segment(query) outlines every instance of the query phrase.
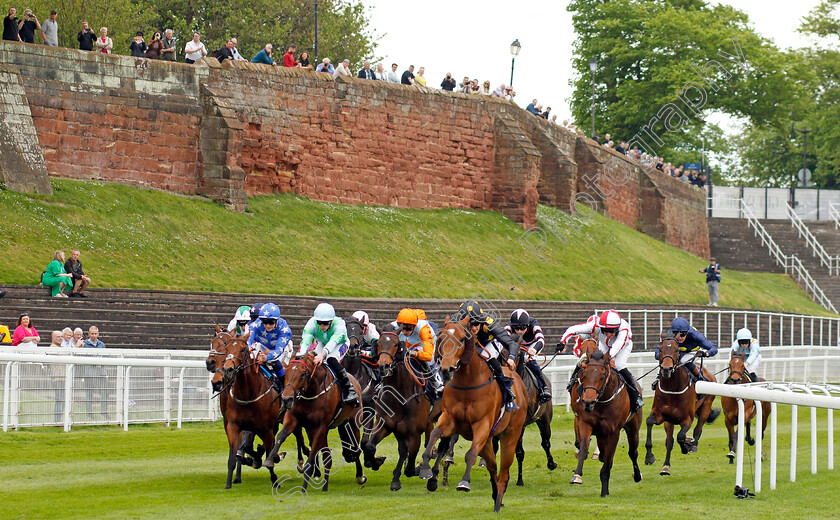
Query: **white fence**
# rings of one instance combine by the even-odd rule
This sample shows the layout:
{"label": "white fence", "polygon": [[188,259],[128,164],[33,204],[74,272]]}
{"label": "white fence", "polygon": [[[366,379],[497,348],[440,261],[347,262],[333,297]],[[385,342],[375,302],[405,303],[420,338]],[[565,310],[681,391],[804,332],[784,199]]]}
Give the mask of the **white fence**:
{"label": "white fence", "polygon": [[[712,217],[721,218],[744,218],[741,214],[738,199],[744,199],[747,205],[758,218],[765,219],[787,219],[786,211],[790,198],[790,190],[786,188],[773,188],[714,186],[712,190],[712,196],[706,200]],[[814,189],[808,189],[796,188],[794,195],[796,204],[795,209],[796,214],[805,220],[832,220],[831,213],[831,204],[840,204],[840,190]]]}
{"label": "white fence", "polygon": [[180,428],[182,421],[217,420],[218,404],[212,397],[209,374],[205,368],[206,352],[166,351],[43,348],[35,349],[8,348],[0,351],[0,377],[2,381],[3,431],[13,428],[58,425],[68,432],[72,425],[121,424],[127,430],[129,423],[161,422],[168,425],[174,420]]}

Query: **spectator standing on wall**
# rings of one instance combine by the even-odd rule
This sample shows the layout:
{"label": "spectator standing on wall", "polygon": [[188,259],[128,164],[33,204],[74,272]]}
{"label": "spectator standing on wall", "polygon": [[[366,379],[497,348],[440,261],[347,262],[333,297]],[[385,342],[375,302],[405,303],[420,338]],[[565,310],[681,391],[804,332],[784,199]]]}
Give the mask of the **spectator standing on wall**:
{"label": "spectator standing on wall", "polygon": [[195,32],[191,41],[185,45],[185,63],[192,64],[208,54],[205,45],[200,40],[200,33]]}
{"label": "spectator standing on wall", "polygon": [[500,86],[495,89],[492,93],[492,97],[497,97],[501,98],[505,97],[506,90],[506,86],[505,84],[501,84]]}
{"label": "spectator standing on wall", "polygon": [[222,63],[227,59],[233,60],[232,50],[234,46],[232,40],[227,40],[224,46],[218,50],[215,54],[219,62]]}
{"label": "spectator standing on wall", "polygon": [[399,83],[400,81],[399,77],[396,72],[398,67],[398,63],[392,63],[391,68],[391,72],[390,70],[387,74],[387,81],[391,83]]}
{"label": "spectator standing on wall", "polygon": [[718,307],[718,286],[721,279],[721,267],[714,257],[710,257],[710,265],[703,269],[699,270],[700,273],[706,273],[706,281],[708,288],[710,301],[708,306]]}
{"label": "spectator standing on wall", "polygon": [[334,75],[335,73],[335,68],[330,62],[329,58],[324,58],[321,64],[317,65],[316,72],[325,72]]}
{"label": "spectator standing on wall", "polygon": [[415,77],[413,73],[414,69],[414,65],[409,65],[409,69],[403,72],[401,79],[401,84],[406,85],[410,85],[414,84]]}
{"label": "spectator standing on wall", "polygon": [[623,139],[615,149],[617,151],[622,154],[626,155],[626,149],[627,143]]}
{"label": "spectator standing on wall", "polygon": [[96,37],[92,30],[89,26],[88,22],[83,22],[81,31],[77,34],[77,39],[79,42],[79,50],[94,51],[94,42]]}
{"label": "spectator standing on wall", "polygon": [[50,13],[49,17],[42,26],[42,36],[46,45],[56,47],[58,46],[58,24],[56,20],[57,16],[57,10],[53,9]]}
{"label": "spectator standing on wall", "polygon": [[151,59],[157,59],[161,54],[163,48],[163,44],[161,35],[160,31],[154,31],[152,42],[149,42],[147,49],[145,53],[145,57]]}
{"label": "spectator standing on wall", "polygon": [[257,63],[271,65],[275,64],[271,55],[273,50],[273,46],[271,44],[267,44],[264,49],[260,51],[252,58],[251,63]]}
{"label": "spectator standing on wall", "polygon": [[169,61],[173,62],[176,61],[176,44],[177,40],[174,38],[172,29],[168,29],[164,30],[163,47],[161,51],[161,56],[164,61]]}
{"label": "spectator standing on wall", "polygon": [[309,59],[309,53],[303,50],[299,56],[296,62],[296,67],[305,69],[309,70],[313,70],[312,66]]}
{"label": "spectator standing on wall", "polygon": [[290,44],[287,51],[283,57],[283,67],[295,67],[296,65],[294,54],[296,50],[296,46],[294,44]]}
{"label": "spectator standing on wall", "polygon": [[349,67],[350,63],[349,59],[345,59],[342,63],[338,65],[335,70],[335,76],[346,76],[350,77],[352,74]]}
{"label": "spectator standing on wall", "polygon": [[232,42],[233,46],[231,49],[232,56],[234,61],[248,61],[243,57],[242,57],[238,50],[238,40],[235,38],[231,38],[230,41]]}
{"label": "spectator standing on wall", "polygon": [[374,73],[374,78],[377,80],[384,81],[388,81],[387,76],[384,70],[383,65],[382,63],[378,63],[376,67],[376,69]]}
{"label": "spectator standing on wall", "polygon": [[83,293],[92,280],[84,273],[80,259],[80,252],[78,249],[74,249],[71,253],[71,257],[65,263],[64,267],[66,272],[72,275],[71,284],[72,289],[68,297],[88,297]]}
{"label": "spectator standing on wall", "polygon": [[491,90],[491,85],[489,80],[486,80],[482,85],[479,90],[479,94],[489,96],[493,93],[493,90]]}
{"label": "spectator standing on wall", "polygon": [[426,80],[424,76],[425,68],[421,66],[418,70],[418,72],[414,79],[415,80],[415,84],[420,84],[418,85],[426,86],[427,84]]}
{"label": "spectator standing on wall", "polygon": [[441,88],[446,91],[453,92],[456,86],[456,82],[449,71],[446,75],[441,84]]}
{"label": "spectator standing on wall", "polygon": [[26,43],[34,43],[35,34],[36,30],[41,32],[41,26],[36,16],[32,13],[31,9],[26,9],[23,19],[19,21],[19,35],[22,41]]}
{"label": "spectator standing on wall", "polygon": [[96,39],[95,44],[98,51],[104,53],[108,54],[112,52],[113,44],[112,39],[107,36],[108,31],[107,27],[102,27],[100,30],[100,36]]}
{"label": "spectator standing on wall", "polygon": [[540,114],[536,107],[537,103],[537,99],[533,99],[533,101],[528,105],[527,105],[525,110],[535,115],[539,116]]}
{"label": "spectator standing on wall", "polygon": [[130,45],[130,55],[133,57],[137,57],[141,58],[145,57],[145,53],[147,49],[143,31],[137,31]]}
{"label": "spectator standing on wall", "polygon": [[376,79],[373,72],[370,68],[370,62],[365,60],[363,67],[359,72],[357,77],[361,79],[375,80]]}
{"label": "spectator standing on wall", "polygon": [[3,40],[10,41],[15,41],[22,42],[21,38],[19,34],[19,27],[20,21],[16,16],[16,9],[10,6],[7,17],[4,17]]}

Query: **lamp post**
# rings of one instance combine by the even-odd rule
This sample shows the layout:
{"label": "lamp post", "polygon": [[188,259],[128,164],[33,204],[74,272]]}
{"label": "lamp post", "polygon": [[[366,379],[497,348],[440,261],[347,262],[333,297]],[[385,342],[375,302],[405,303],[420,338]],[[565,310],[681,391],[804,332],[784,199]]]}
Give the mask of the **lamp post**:
{"label": "lamp post", "polygon": [[512,55],[511,73],[511,77],[509,86],[513,87],[512,86],[513,80],[514,64],[516,56],[518,55],[521,49],[521,46],[518,40],[519,39],[515,39],[510,46],[511,55]]}
{"label": "lamp post", "polygon": [[[802,176],[803,186],[807,186],[807,180],[808,182],[810,172],[807,168],[807,138],[809,133],[820,130],[819,128],[808,130],[807,125],[802,129],[796,129],[793,122],[790,130],[802,133],[804,138],[803,149],[803,167],[800,171]],[[790,205],[793,209],[796,206],[795,193],[796,180],[794,179],[791,186],[790,195]]]}
{"label": "lamp post", "polygon": [[319,57],[318,56],[318,35],[319,31],[318,22],[318,10],[319,4],[318,0],[315,0],[314,4],[315,10],[315,37],[314,48],[315,60],[314,62],[317,67]]}
{"label": "lamp post", "polygon": [[598,68],[597,59],[594,57],[590,59],[589,65],[592,75],[591,85],[592,85],[591,113],[592,121],[592,130],[591,137],[594,138],[595,136],[595,74]]}

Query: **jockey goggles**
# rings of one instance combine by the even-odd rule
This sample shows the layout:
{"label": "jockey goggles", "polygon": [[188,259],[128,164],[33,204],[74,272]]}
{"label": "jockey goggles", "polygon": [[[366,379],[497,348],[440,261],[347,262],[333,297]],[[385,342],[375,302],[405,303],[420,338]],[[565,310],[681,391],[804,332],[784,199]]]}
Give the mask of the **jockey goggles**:
{"label": "jockey goggles", "polygon": [[751,340],[745,339],[742,340],[738,340],[738,344],[741,346],[745,347],[749,345]]}
{"label": "jockey goggles", "polygon": [[331,319],[330,321],[317,321],[317,324],[320,326],[328,326],[332,324],[332,323]]}
{"label": "jockey goggles", "polygon": [[606,328],[602,327],[600,331],[606,334],[608,333],[613,334],[617,334],[619,330],[619,327],[614,327]]}
{"label": "jockey goggles", "polygon": [[277,321],[277,319],[263,318],[265,319],[261,319],[261,322],[266,325],[276,325]]}
{"label": "jockey goggles", "polygon": [[416,326],[412,324],[399,324],[401,325],[401,329],[405,331],[409,331],[413,330]]}

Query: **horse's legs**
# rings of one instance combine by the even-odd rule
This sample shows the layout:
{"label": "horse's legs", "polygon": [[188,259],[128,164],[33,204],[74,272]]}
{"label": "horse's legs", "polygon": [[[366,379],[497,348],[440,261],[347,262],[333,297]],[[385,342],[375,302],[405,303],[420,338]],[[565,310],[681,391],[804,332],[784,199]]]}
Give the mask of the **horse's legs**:
{"label": "horse's legs", "polygon": [[431,479],[437,476],[438,466],[443,455],[449,447],[450,442],[441,442],[438,448],[438,455],[434,465],[434,469],[430,468],[429,464],[435,444],[440,438],[451,437],[454,432],[452,422],[450,418],[446,413],[442,413],[439,419],[436,427],[432,430],[425,449],[422,455],[422,462],[419,475],[422,480]]}
{"label": "horse's legs", "polygon": [[[255,458],[254,469],[259,469],[261,462],[260,451],[270,451],[273,447],[275,440],[275,428],[271,428],[263,432],[259,432],[259,436],[263,442],[257,453],[254,454]],[[273,468],[268,468],[272,485],[276,482],[277,478]]]}
{"label": "horse's legs", "polygon": [[[480,451],[481,458],[487,462],[485,466],[487,469],[490,477],[492,496],[495,504],[498,498],[498,483],[497,485],[498,478],[497,473],[498,469],[496,461],[496,457],[495,450],[492,442],[487,442]],[[494,512],[498,512],[499,508],[494,505]]]}
{"label": "horse's legs", "polygon": [[620,434],[620,430],[616,429],[610,436],[603,439],[603,443],[599,438],[599,446],[602,446],[600,457],[599,457],[603,464],[600,473],[600,478],[602,486],[601,493],[601,497],[605,497],[609,495],[609,481],[615,453]]}
{"label": "horse's legs", "polygon": [[[487,443],[491,426],[490,422],[494,419],[491,417],[490,421],[486,421],[473,425],[473,439],[470,447],[465,456],[465,471],[463,476],[456,489],[460,491],[470,491],[471,471],[477,459],[479,450],[483,449],[485,443]],[[491,442],[490,444],[490,450],[494,449]]]}
{"label": "horse's legs", "polygon": [[390,487],[391,491],[396,491],[401,489],[400,474],[401,476],[402,467],[406,460],[407,456],[407,441],[405,437],[401,435],[397,437],[395,433],[397,440],[399,457],[395,468],[393,472],[393,478]]}
{"label": "horse's legs", "polygon": [[576,435],[579,444],[578,463],[570,483],[573,484],[582,484],[583,465],[588,456],[589,447],[592,430],[590,425],[579,419],[576,423]]}
{"label": "horse's legs", "polygon": [[[552,414],[546,412],[537,422],[541,438],[541,445],[546,454],[547,460],[547,467],[550,471],[556,469],[557,465],[554,461],[550,451],[551,447],[551,422]],[[522,436],[524,436],[524,428],[523,432]]]}
{"label": "horse's legs", "polygon": [[654,425],[662,424],[661,417],[657,417],[653,412],[646,418],[647,433],[645,446],[646,452],[645,464],[650,465],[654,464],[656,460],[652,450],[653,445],[652,440],[652,429]]}
{"label": "horse's legs", "polygon": [[[660,475],[670,475],[670,459],[674,443],[674,424],[666,421],[664,423],[664,428],[666,435],[666,439],[665,443],[666,449],[666,456],[663,468],[660,472]],[[685,428],[682,428],[680,432],[681,435],[685,436]]]}
{"label": "horse's legs", "polygon": [[392,432],[383,424],[380,428],[371,435],[366,433],[366,437],[362,441],[362,449],[364,453],[364,466],[377,471],[385,460],[385,457],[376,458],[376,447],[383,439]]}
{"label": "horse's legs", "polygon": [[496,478],[494,489],[496,491],[494,511],[498,513],[503,504],[502,501],[508,485],[510,475],[509,471],[512,464],[517,446],[521,444],[522,439],[521,435],[524,431],[524,423],[519,435],[515,435],[513,430],[506,431],[502,436],[498,456],[498,471]]}
{"label": "horse's legs", "polygon": [[699,440],[702,434],[703,426],[706,422],[710,414],[714,400],[714,395],[707,395],[704,402],[701,406],[696,415],[697,417],[697,423],[693,431],[693,439],[689,451],[696,452],[699,445]]}
{"label": "horse's legs", "polygon": [[753,418],[755,414],[753,413],[747,416],[745,422],[745,439],[747,443],[751,446],[755,445],[755,440],[751,434],[751,423]]}
{"label": "horse's legs", "polygon": [[[227,479],[225,489],[229,489],[232,487],[233,473],[237,466],[238,459],[236,453],[240,436],[240,430],[234,421],[229,421],[225,426],[226,433],[229,443],[229,451]],[[241,473],[239,479],[241,482]]]}
{"label": "horse's legs", "polygon": [[[312,430],[307,430],[310,441],[310,453],[303,469],[303,490],[306,491],[314,472],[316,466],[319,453],[322,455],[325,465],[328,459],[331,464],[331,455],[327,443],[327,425],[320,425]],[[326,490],[328,485],[329,474],[325,467],[325,471],[322,490]],[[278,434],[278,445],[280,436]]]}
{"label": "horse's legs", "polygon": [[730,464],[734,464],[735,454],[736,430],[736,426],[734,423],[734,419],[729,415],[725,415],[725,425],[727,429],[729,442],[728,444],[729,448],[729,452],[727,455]]}
{"label": "horse's legs", "polygon": [[[517,460],[518,466],[518,478],[515,486],[524,486],[522,475],[522,467],[524,460],[525,453],[522,444],[522,437],[521,435],[515,450],[515,455]],[[523,435],[524,433],[524,427],[523,429]]]}
{"label": "horse's legs", "polygon": [[[692,446],[695,441],[693,439],[690,443],[687,438],[688,431],[690,428],[693,421],[693,417],[686,417],[680,425],[680,429],[677,435],[677,442],[680,446],[682,454],[686,454],[690,452]],[[672,424],[672,431],[674,427]]]}
{"label": "horse's legs", "polygon": [[263,466],[269,469],[273,469],[275,464],[275,457],[279,460],[278,453],[280,447],[287,437],[294,432],[295,436],[297,439],[299,450],[303,443],[303,439],[300,431],[297,431],[297,422],[295,418],[289,414],[287,424],[285,421],[282,427],[278,433],[274,444],[266,456]]}
{"label": "horse's legs", "polygon": [[416,459],[421,443],[422,432],[415,432],[408,435],[406,439],[407,449],[407,461],[405,466],[404,475],[409,478],[417,475],[416,466]]}
{"label": "horse's legs", "polygon": [[631,460],[633,467],[633,477],[635,482],[640,482],[642,479],[638,463],[638,448],[640,437],[641,416],[637,413],[624,427],[625,432],[628,440],[628,454]]}

